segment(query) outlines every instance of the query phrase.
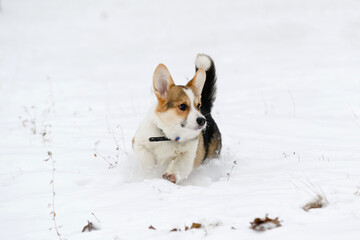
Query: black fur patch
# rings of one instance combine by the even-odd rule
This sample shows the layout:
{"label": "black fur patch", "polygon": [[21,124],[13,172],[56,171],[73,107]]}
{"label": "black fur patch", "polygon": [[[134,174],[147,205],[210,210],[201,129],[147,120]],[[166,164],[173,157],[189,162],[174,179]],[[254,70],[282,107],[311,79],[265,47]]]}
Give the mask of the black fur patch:
{"label": "black fur patch", "polygon": [[[215,66],[213,60],[209,57],[211,64],[210,68],[206,72],[206,78],[204,86],[202,91],[201,98],[201,105],[200,112],[205,116],[207,123],[206,129],[202,132],[204,140],[204,150],[205,148],[204,160],[209,157],[211,157],[216,153],[209,153],[210,145],[214,144],[218,146],[216,148],[220,153],[221,147],[221,134],[219,130],[217,125],[211,115],[211,110],[216,97],[216,83],[217,79]],[[195,71],[199,70],[195,65]]]}
{"label": "black fur patch", "polygon": [[[203,162],[206,158],[211,157],[212,157],[213,153],[210,153],[209,155],[209,150],[210,144],[214,141],[219,141],[219,139],[214,139],[217,137],[221,137],[220,132],[217,125],[211,115],[212,114],[209,114],[205,116],[205,117],[207,121],[207,125],[205,129],[202,133],[204,140],[204,146],[205,152]],[[221,144],[219,147],[219,152],[221,148]],[[220,145],[221,143],[221,138],[220,140]]]}
{"label": "black fur patch", "polygon": [[[210,67],[206,72],[206,78],[204,86],[202,91],[201,98],[202,103],[201,110],[202,114],[206,115],[204,114],[210,113],[213,106],[213,102],[215,101],[216,95],[216,83],[217,79],[215,66],[213,60],[209,57],[211,62],[211,66]],[[195,65],[195,70],[197,71],[198,69]]]}

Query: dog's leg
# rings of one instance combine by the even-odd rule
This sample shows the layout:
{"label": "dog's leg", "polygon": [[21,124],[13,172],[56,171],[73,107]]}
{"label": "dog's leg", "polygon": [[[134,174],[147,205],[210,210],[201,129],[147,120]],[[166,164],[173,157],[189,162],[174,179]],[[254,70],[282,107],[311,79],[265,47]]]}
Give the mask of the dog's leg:
{"label": "dog's leg", "polygon": [[173,160],[170,163],[167,169],[163,175],[163,178],[168,180],[174,183],[178,182],[183,179],[187,178],[193,169],[195,156],[193,153],[183,153]]}
{"label": "dog's leg", "polygon": [[137,159],[140,160],[142,167],[142,168],[145,172],[150,170],[155,166],[156,162],[156,161],[152,153],[145,147],[144,146],[135,144],[134,149],[135,154]]}

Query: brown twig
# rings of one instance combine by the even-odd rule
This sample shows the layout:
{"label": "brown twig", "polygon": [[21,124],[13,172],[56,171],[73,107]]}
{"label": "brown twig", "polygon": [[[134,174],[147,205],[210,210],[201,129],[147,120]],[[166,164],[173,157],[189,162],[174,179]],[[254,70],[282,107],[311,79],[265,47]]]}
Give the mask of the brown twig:
{"label": "brown twig", "polygon": [[227,181],[229,181],[230,176],[234,168],[237,163],[236,159],[233,163],[233,165],[230,171],[230,172],[227,173],[228,179],[227,177]]}
{"label": "brown twig", "polygon": [[98,222],[99,224],[100,222],[100,221],[96,216],[94,213],[91,213]]}
{"label": "brown twig", "polygon": [[95,146],[94,151],[95,151],[94,155],[95,157],[99,156],[100,157],[109,164],[109,169],[115,168],[117,165],[120,159],[120,152],[128,156],[128,152],[127,152],[125,144],[125,140],[123,130],[121,126],[117,124],[117,128],[119,128],[121,132],[123,148],[120,148],[120,145],[118,140],[113,129],[110,125],[108,118],[107,120],[107,124],[109,132],[112,136],[115,146],[115,159],[112,158],[114,158],[113,156],[109,156],[105,157],[105,156],[101,154],[97,151],[97,147],[100,143],[100,141],[95,142]]}
{"label": "brown twig", "polygon": [[87,220],[88,223],[85,227],[84,225],[82,232],[85,232],[87,229],[90,233],[92,230],[98,230],[93,224],[92,222],[88,221]]}
{"label": "brown twig", "polygon": [[59,228],[56,221],[55,201],[55,194],[56,196],[55,189],[55,161],[52,156],[53,156],[51,151],[48,151],[49,160],[51,160],[52,164],[52,178],[51,182],[52,186],[52,211],[51,213],[53,217],[54,228],[55,228],[57,235],[59,239],[60,240],[62,240],[61,234],[59,232]]}

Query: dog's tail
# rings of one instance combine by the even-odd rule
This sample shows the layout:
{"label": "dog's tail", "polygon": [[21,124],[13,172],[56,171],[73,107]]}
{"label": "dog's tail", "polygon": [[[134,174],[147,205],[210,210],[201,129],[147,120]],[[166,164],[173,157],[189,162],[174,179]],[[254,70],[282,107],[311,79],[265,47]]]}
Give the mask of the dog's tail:
{"label": "dog's tail", "polygon": [[213,61],[208,55],[202,54],[198,54],[195,62],[195,66],[196,72],[199,68],[203,68],[206,72],[206,78],[202,92],[201,97],[201,110],[202,114],[206,114],[210,113],[214,103],[216,96],[216,79],[217,81],[215,65]]}

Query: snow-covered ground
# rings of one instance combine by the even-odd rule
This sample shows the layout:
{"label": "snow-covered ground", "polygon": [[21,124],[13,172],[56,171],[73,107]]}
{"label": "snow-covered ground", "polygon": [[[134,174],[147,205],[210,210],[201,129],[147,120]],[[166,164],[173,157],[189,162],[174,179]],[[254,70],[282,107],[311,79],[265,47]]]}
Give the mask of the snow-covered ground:
{"label": "snow-covered ground", "polygon": [[[243,239],[360,239],[360,1],[205,1],[139,1],[1,0],[0,8],[0,239],[24,239]],[[223,138],[222,158],[209,162],[195,170],[189,178],[177,186],[160,178],[160,173],[144,179],[132,154],[131,140],[139,123],[155,100],[152,90],[152,73],[159,62],[165,63],[179,85],[193,76],[195,55],[200,52],[213,56],[218,72],[218,95],[213,114],[221,130]],[[281,227],[260,233],[249,228],[251,221],[266,214],[281,219]],[[327,207],[305,211],[301,208],[318,194],[325,196],[328,202]],[[80,233],[89,220],[101,230]],[[193,222],[202,224],[202,228],[184,231],[184,226],[190,226]],[[54,229],[53,210],[60,235]],[[181,232],[168,232],[174,228],[181,228]],[[152,224],[157,230],[147,229]]]}

